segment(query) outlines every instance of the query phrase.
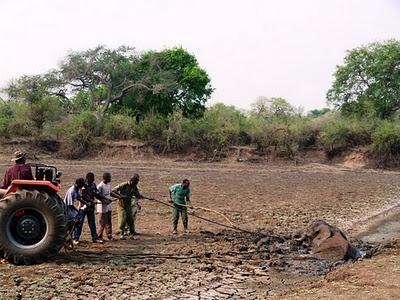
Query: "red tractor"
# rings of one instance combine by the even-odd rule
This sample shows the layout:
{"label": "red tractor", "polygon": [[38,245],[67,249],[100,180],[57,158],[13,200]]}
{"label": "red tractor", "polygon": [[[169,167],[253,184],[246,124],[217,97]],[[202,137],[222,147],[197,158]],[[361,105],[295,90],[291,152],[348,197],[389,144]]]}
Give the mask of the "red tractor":
{"label": "red tractor", "polygon": [[67,220],[66,209],[63,201],[58,194],[60,190],[60,174],[55,167],[42,165],[37,165],[35,168],[35,180],[14,180],[4,196],[0,201],[0,256],[15,264],[33,264],[42,262],[51,257],[57,254],[60,249],[64,244],[67,234]]}

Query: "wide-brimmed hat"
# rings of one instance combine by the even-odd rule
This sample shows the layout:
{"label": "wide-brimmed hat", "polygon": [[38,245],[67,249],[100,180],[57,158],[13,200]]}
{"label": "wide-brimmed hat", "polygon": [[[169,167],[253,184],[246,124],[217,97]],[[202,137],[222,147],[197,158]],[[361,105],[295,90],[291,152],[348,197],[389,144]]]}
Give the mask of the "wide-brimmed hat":
{"label": "wide-brimmed hat", "polygon": [[26,157],[27,153],[25,152],[20,151],[16,151],[14,154],[14,158],[11,159],[11,161],[17,161]]}

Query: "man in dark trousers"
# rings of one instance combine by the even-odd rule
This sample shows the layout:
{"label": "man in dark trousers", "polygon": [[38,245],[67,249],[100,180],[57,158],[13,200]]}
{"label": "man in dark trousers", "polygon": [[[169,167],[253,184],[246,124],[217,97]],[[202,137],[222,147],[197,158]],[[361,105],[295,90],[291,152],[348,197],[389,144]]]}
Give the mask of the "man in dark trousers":
{"label": "man in dark trousers", "polygon": [[87,173],[85,183],[81,191],[82,195],[82,201],[79,206],[79,218],[80,222],[78,224],[75,228],[74,235],[74,242],[76,245],[79,241],[82,231],[85,217],[87,217],[89,228],[91,233],[92,241],[95,243],[103,243],[103,240],[99,238],[96,231],[95,212],[95,198],[99,199],[100,201],[104,201],[104,197],[100,195],[95,182],[95,176],[93,172]]}
{"label": "man in dark trousers", "polygon": [[77,178],[72,186],[68,189],[64,198],[64,202],[66,206],[67,210],[67,215],[68,223],[71,224],[75,223],[79,212],[77,208],[83,200],[82,199],[81,190],[83,187],[85,183],[85,179],[83,178]]}
{"label": "man in dark trousers", "polygon": [[30,180],[34,180],[32,173],[31,167],[26,164],[26,153],[21,151],[17,151],[14,153],[14,157],[11,161],[15,161],[15,164],[7,169],[3,179],[0,185],[0,197],[2,197],[10,186],[12,181],[16,179]]}

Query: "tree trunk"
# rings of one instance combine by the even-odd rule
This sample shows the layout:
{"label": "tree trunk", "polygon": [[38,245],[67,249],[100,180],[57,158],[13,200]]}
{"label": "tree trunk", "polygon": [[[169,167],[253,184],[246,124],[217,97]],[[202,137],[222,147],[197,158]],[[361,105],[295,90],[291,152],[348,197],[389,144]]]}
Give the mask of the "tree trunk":
{"label": "tree trunk", "polygon": [[96,119],[97,119],[95,131],[95,136],[100,136],[101,134],[102,124],[104,120],[104,114],[103,114],[100,112],[95,112]]}

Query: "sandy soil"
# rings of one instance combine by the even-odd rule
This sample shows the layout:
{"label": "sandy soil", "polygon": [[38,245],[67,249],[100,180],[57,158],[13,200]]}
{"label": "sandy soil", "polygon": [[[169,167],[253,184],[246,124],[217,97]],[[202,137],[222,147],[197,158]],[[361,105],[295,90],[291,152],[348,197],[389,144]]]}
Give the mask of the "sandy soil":
{"label": "sandy soil", "polygon": [[[400,293],[400,250],[396,247],[382,251],[371,259],[355,263],[348,263],[323,276],[278,271],[265,267],[266,261],[257,255],[254,234],[237,234],[195,218],[190,218],[191,234],[174,236],[170,234],[170,208],[143,200],[142,209],[137,221],[137,229],[141,234],[137,240],[107,242],[103,245],[95,245],[90,242],[86,225],[82,242],[73,254],[61,255],[54,260],[41,265],[20,267],[9,265],[0,265],[0,299],[153,299],[264,299],[269,297],[295,299],[334,299],[340,296],[344,299],[354,298],[355,293],[363,295],[362,299],[395,299]],[[141,174],[141,190],[144,195],[165,200],[168,194],[168,186],[186,177],[192,180],[193,204],[218,210],[226,215],[239,226],[248,230],[273,230],[278,233],[286,233],[301,229],[316,218],[323,219],[345,230],[351,235],[364,220],[397,204],[398,199],[400,172],[353,169],[317,164],[310,164],[302,166],[225,163],[214,164],[174,162],[166,160],[134,161],[68,161],[41,158],[55,165],[63,172],[63,193],[76,176],[84,176],[87,171],[94,171],[99,180],[103,172],[108,171],[112,173],[114,184],[127,180],[134,171]],[[225,222],[220,216],[198,211],[198,215]],[[114,231],[117,231],[117,218],[114,214]],[[6,164],[0,164],[0,173],[4,172]]]}

